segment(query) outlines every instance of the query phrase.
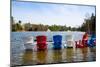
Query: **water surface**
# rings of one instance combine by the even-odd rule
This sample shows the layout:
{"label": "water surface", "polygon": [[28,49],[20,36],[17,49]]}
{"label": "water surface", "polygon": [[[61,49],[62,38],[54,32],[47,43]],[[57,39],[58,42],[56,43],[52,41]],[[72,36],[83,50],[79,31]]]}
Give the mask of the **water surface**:
{"label": "water surface", "polygon": [[[40,33],[42,32],[12,32],[11,35],[11,65],[31,65],[40,64],[44,64],[59,63],[67,63],[72,62],[70,63],[75,62],[81,62],[86,61],[90,62],[91,61],[95,61],[96,59],[96,50],[95,46],[94,48],[85,47],[87,48],[79,48],[75,49],[71,48],[64,48],[64,46],[63,48],[64,43],[62,43],[62,47],[63,47],[61,50],[54,50],[52,49],[53,45],[52,43],[48,43],[47,46],[48,46],[48,50],[42,51],[36,51],[34,48],[33,51],[26,51],[24,45],[24,37],[29,36],[34,36],[34,40],[35,38],[35,37],[42,34],[42,35],[46,35],[47,37],[47,41],[52,41],[52,36],[58,34],[62,35],[63,37],[63,41],[66,41],[66,34],[69,34],[69,32],[44,32]],[[85,33],[79,32],[71,32],[70,34],[74,35],[74,40],[79,40],[83,37],[81,36]],[[33,49],[35,46],[35,44],[32,45],[34,45]]]}

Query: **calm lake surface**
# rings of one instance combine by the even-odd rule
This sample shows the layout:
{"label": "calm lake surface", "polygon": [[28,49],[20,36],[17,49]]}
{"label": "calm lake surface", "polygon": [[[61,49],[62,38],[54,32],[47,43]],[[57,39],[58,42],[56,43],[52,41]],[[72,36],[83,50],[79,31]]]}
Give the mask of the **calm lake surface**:
{"label": "calm lake surface", "polygon": [[[81,40],[82,38],[82,34],[83,36],[84,32],[11,32],[11,65],[30,65],[43,64],[58,63],[62,62],[61,63],[65,62],[63,63],[67,62],[65,63],[72,62],[81,62],[86,61],[90,62],[91,61],[95,61],[96,59],[96,49],[95,47],[91,48],[90,47],[82,48],[72,49],[74,48],[64,48],[63,44],[64,46],[64,43],[62,43],[62,47],[63,47],[61,50],[54,50],[52,49],[53,45],[54,44],[50,43],[47,44],[48,50],[42,51],[36,51],[35,49],[32,51],[25,51],[24,42],[24,37],[33,36],[34,40],[36,39],[35,37],[39,35],[46,35],[47,37],[47,41],[52,41],[53,34],[54,35],[62,35],[63,41],[66,41],[66,35],[71,34],[73,35],[74,39],[74,41]],[[32,45],[34,45],[33,49],[35,46],[35,44]]]}

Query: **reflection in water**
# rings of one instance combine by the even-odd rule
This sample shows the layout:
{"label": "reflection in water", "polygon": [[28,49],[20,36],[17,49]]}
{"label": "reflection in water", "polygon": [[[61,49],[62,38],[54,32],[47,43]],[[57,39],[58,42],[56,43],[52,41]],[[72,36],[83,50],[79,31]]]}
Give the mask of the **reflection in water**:
{"label": "reflection in water", "polygon": [[96,61],[96,47],[91,47],[90,49],[91,61],[94,60],[92,61]]}
{"label": "reflection in water", "polygon": [[96,59],[96,48],[94,47],[95,48],[91,47],[86,47],[81,49],[82,53],[82,57],[83,57],[82,61],[95,61]]}
{"label": "reflection in water", "polygon": [[66,48],[66,56],[67,62],[72,62],[73,60],[73,54],[74,56],[73,48]]}
{"label": "reflection in water", "polygon": [[82,50],[83,60],[83,61],[87,61],[88,53],[88,48],[87,47],[80,49]]}
{"label": "reflection in water", "polygon": [[47,51],[48,50],[41,50],[36,52],[38,53],[36,54],[37,56],[37,64],[42,64],[46,63]]}
{"label": "reflection in water", "polygon": [[84,48],[79,48],[74,51],[74,49],[72,48],[66,48],[59,50],[44,50],[34,51],[26,50],[23,55],[22,58],[22,63],[21,61],[22,65],[26,65],[39,64],[55,63],[64,62],[72,62],[87,61],[95,61],[96,59],[96,54],[95,56],[96,51],[95,53],[96,48],[91,48],[88,47]]}
{"label": "reflection in water", "polygon": [[63,61],[62,60],[62,50],[53,50],[52,59],[53,57],[53,62],[56,63]]}
{"label": "reflection in water", "polygon": [[96,53],[96,47],[90,47],[90,52]]}
{"label": "reflection in water", "polygon": [[29,50],[26,50],[23,56],[22,57],[23,65],[28,65],[33,64],[33,52]]}
{"label": "reflection in water", "polygon": [[72,62],[87,61],[93,61],[94,59],[94,62],[96,57],[95,54],[96,56],[95,52],[96,54],[95,49],[97,48],[91,48],[88,47],[84,48],[78,48],[78,49],[74,51],[74,49],[72,48],[66,48],[59,50],[41,50],[34,52],[36,51],[28,51],[30,50],[26,51],[25,52],[22,57],[23,65],[39,64],[53,63],[66,62]]}
{"label": "reflection in water", "polygon": [[96,54],[94,53],[96,53],[95,50],[96,52],[96,48],[91,48],[87,47],[85,48],[78,48],[78,49],[74,51],[74,49],[72,48],[66,48],[59,50],[44,50],[34,51],[26,50],[23,55],[22,58],[22,65],[26,65],[39,64],[56,63],[63,62],[72,62],[87,61],[91,61],[95,60],[93,61],[97,60],[94,58],[96,58]]}
{"label": "reflection in water", "polygon": [[[76,48],[74,61],[77,62],[84,61],[83,58],[85,58],[86,54],[85,52],[86,52],[85,48]],[[85,53],[85,54],[84,55],[84,53]]]}

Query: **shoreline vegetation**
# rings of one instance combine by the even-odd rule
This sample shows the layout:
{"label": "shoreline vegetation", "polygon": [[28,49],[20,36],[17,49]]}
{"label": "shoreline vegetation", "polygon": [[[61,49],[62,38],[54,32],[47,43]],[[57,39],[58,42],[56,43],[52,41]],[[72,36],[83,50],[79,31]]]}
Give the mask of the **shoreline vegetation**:
{"label": "shoreline vegetation", "polygon": [[77,27],[73,27],[65,25],[64,26],[60,25],[56,25],[56,24],[50,26],[50,25],[36,24],[31,24],[30,22],[26,23],[23,23],[23,25],[21,20],[20,20],[17,22],[14,21],[14,17],[12,15],[11,18],[11,30],[12,32],[16,32],[29,31],[78,31],[92,33],[90,32],[95,33],[96,33],[96,16],[92,13],[90,17],[89,18],[85,18],[83,24],[81,26]]}

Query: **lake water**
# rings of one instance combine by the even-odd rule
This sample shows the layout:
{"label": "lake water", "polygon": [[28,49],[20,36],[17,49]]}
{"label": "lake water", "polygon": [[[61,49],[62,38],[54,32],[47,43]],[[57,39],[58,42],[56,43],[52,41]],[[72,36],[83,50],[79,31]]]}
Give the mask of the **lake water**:
{"label": "lake water", "polygon": [[[34,51],[36,50],[30,51],[25,51],[24,42],[24,38],[29,36],[33,36],[34,40],[36,39],[35,37],[39,35],[46,35],[47,37],[47,41],[52,41],[53,34],[54,35],[62,35],[62,41],[66,41],[66,35],[70,34],[74,36],[73,37],[74,41],[81,40],[82,38],[82,34],[83,36],[84,32],[11,32],[11,65],[29,65],[44,64],[58,63],[62,62],[61,63],[75,62],[90,61],[95,61],[96,59],[96,50],[95,46],[94,48],[85,47],[87,48],[79,48],[75,49],[71,48],[64,48],[60,50],[52,50],[52,48],[53,44],[49,43],[48,44],[48,50],[42,51]],[[62,48],[64,44],[62,42]]]}

